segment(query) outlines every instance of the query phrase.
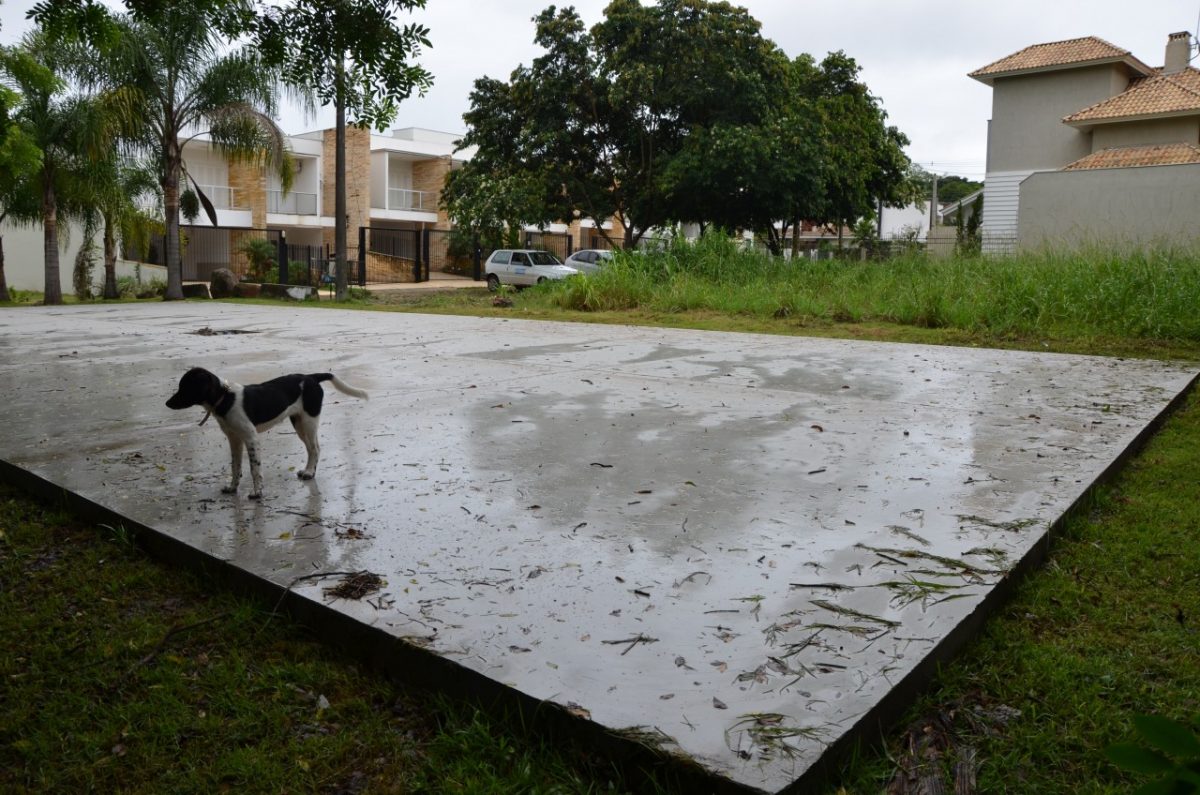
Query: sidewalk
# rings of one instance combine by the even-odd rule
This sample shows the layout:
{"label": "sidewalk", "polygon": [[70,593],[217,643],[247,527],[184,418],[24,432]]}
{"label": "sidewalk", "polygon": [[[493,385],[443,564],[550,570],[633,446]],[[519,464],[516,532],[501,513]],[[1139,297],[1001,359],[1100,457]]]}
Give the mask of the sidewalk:
{"label": "sidewalk", "polygon": [[[369,284],[362,288],[372,292],[413,292],[476,288],[486,288],[486,281],[475,281],[471,278],[439,273],[431,273],[429,281],[421,282],[402,282]],[[329,296],[329,291],[327,287],[323,286],[319,293],[322,300],[327,300]],[[350,286],[358,287],[357,283]]]}

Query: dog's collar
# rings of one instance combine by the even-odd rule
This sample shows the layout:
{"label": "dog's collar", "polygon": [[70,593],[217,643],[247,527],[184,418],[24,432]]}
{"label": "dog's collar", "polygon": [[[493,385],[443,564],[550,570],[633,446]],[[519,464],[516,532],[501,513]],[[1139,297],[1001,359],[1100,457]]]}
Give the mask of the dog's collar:
{"label": "dog's collar", "polygon": [[206,403],[202,404],[205,409],[205,414],[199,424],[201,426],[205,424],[214,412],[223,417],[231,406],[236,393],[233,387],[237,385],[220,378],[219,385],[221,392],[220,396],[212,403]]}

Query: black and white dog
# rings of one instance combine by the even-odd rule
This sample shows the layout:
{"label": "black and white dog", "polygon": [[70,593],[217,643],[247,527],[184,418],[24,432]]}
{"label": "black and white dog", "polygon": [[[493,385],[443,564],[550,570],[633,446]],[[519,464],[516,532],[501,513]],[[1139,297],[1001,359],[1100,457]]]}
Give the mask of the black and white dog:
{"label": "black and white dog", "polygon": [[307,465],[297,476],[305,480],[314,478],[319,455],[317,432],[324,394],[320,383],[328,381],[342,393],[363,399],[368,399],[367,393],[348,385],[330,373],[286,375],[260,384],[242,385],[225,381],[204,368],[193,368],[181,377],[177,391],[165,404],[170,409],[182,409],[198,405],[207,410],[202,425],[213,413],[229,441],[232,455],[232,477],[230,485],[222,490],[226,493],[236,493],[240,478],[243,447],[248,451],[253,488],[249,496],[253,499],[261,498],[262,484],[257,434],[289,418],[308,452]]}

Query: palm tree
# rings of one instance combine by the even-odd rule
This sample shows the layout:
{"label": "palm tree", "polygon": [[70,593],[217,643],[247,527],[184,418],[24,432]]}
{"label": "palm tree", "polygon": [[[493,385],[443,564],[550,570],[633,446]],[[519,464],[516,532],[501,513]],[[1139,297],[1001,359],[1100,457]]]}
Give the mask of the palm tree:
{"label": "palm tree", "polygon": [[[41,152],[40,165],[23,188],[27,193],[12,205],[29,204],[32,198],[28,192],[32,191],[39,201],[43,226],[45,272],[44,304],[62,304],[59,258],[58,222],[61,215],[71,215],[79,210],[81,175],[91,161],[99,157],[109,139],[110,122],[99,103],[93,98],[69,92],[66,83],[58,76],[60,51],[43,36],[34,33],[28,36],[17,46],[0,49],[0,68],[9,84],[22,97],[12,117],[26,140]],[[21,192],[20,185],[12,185],[13,190]]]}
{"label": "palm tree", "polygon": [[116,276],[117,238],[140,237],[130,234],[132,226],[148,221],[145,200],[149,197],[157,197],[159,188],[157,170],[149,163],[124,154],[114,148],[107,156],[97,161],[87,170],[85,186],[88,220],[92,228],[101,227],[105,278],[102,294],[103,299],[115,299],[119,297]]}
{"label": "palm tree", "polygon": [[[181,181],[188,179],[183,150],[187,138],[207,133],[215,145],[231,158],[265,162],[279,170],[285,191],[291,188],[292,164],[282,132],[272,118],[278,103],[278,73],[263,62],[256,52],[246,47],[228,50],[212,23],[210,3],[176,3],[166,13],[117,18],[114,45],[95,60],[96,71],[84,79],[102,88],[128,127],[140,127],[139,142],[154,158],[163,198],[168,276],[166,300],[183,298],[179,226]],[[209,199],[199,194],[211,221],[216,226],[216,214]]]}
{"label": "palm tree", "polygon": [[0,86],[0,302],[11,301],[5,276],[2,225],[11,220],[28,224],[39,219],[40,213],[36,202],[31,201],[31,193],[28,188],[34,175],[41,170],[41,151],[33,144],[12,115],[13,111],[19,106],[21,98],[19,94],[4,86]]}

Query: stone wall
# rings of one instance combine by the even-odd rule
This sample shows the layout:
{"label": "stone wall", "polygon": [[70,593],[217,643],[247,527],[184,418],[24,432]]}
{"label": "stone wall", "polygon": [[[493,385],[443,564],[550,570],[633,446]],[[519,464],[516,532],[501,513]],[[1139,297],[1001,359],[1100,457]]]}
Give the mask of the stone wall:
{"label": "stone wall", "polygon": [[[367,266],[369,281],[373,283],[385,283],[390,282],[405,283],[414,281],[414,263],[411,259],[373,252],[369,252],[367,256]],[[352,267],[350,283],[357,284],[357,262]]]}

